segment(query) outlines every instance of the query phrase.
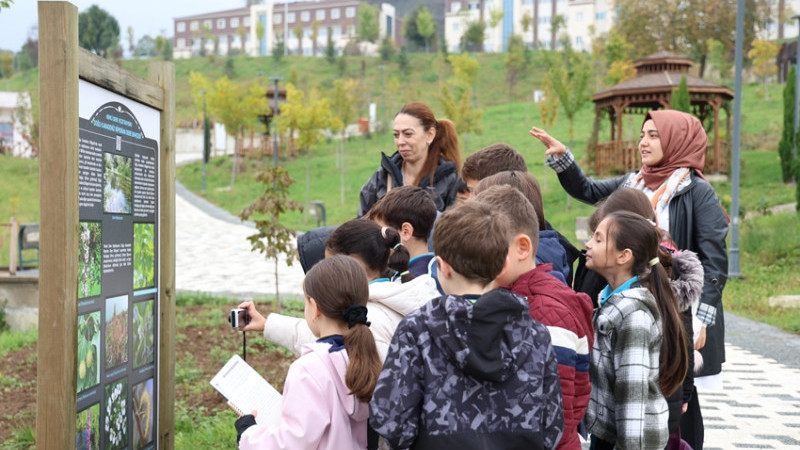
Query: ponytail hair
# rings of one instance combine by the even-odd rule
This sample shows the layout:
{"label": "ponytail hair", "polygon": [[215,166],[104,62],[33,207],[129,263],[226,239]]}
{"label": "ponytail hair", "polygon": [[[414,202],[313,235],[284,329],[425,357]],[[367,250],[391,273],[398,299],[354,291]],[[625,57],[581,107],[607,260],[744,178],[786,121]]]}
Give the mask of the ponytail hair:
{"label": "ponytail hair", "polygon": [[670,283],[670,278],[661,262],[659,252],[660,232],[651,222],[639,215],[628,211],[618,211],[605,216],[609,221],[609,234],[615,242],[617,250],[630,249],[634,258],[633,273],[638,276],[641,284],[651,292],[657,304],[662,324],[662,340],[660,352],[659,382],[663,395],[667,397],[674,393],[682,384],[688,370],[689,360],[686,331],[679,313],[676,299]]}
{"label": "ponytail hair", "polygon": [[[361,265],[355,259],[342,255],[337,255],[321,260],[308,271],[303,282],[303,289],[306,296],[314,299],[320,312],[331,319],[344,321],[343,314],[350,306],[360,306],[365,308],[369,297],[369,290],[366,273]],[[352,324],[342,336],[349,360],[345,376],[345,382],[350,391],[361,402],[369,402],[374,391],[382,366],[373,335],[369,330],[365,319]]]}
{"label": "ponytail hair", "polygon": [[[341,254],[355,257],[365,265],[368,271],[377,273],[382,277],[388,277],[408,271],[410,256],[407,249],[401,243],[400,234],[396,229],[389,227],[383,227],[377,223],[367,219],[359,218],[346,222],[333,231],[326,243],[326,248],[330,254]],[[402,277],[403,282],[413,279],[413,275],[407,274]]]}
{"label": "ponytail hair", "polygon": [[457,173],[461,173],[461,159],[458,135],[454,123],[447,119],[436,119],[432,111],[424,102],[411,102],[404,105],[396,115],[406,114],[416,118],[420,121],[424,131],[428,132],[431,128],[435,129],[436,133],[429,147],[426,159],[422,169],[420,178],[415,182],[418,187],[424,175],[429,175],[429,185],[432,189],[436,181],[434,177],[440,158],[454,162],[457,169]]}

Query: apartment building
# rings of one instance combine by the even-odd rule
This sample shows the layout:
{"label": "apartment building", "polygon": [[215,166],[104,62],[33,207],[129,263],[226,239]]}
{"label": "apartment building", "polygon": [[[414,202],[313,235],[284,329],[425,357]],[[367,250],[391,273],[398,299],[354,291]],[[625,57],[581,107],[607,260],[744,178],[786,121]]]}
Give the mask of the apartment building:
{"label": "apartment building", "polygon": [[175,58],[186,58],[212,52],[217,49],[218,54],[224,55],[229,53],[232,49],[237,49],[242,52],[248,51],[249,46],[251,21],[249,8],[234,9],[190,16],[179,17],[174,19],[174,37],[173,54]]}
{"label": "apartment building", "polygon": [[[358,0],[314,0],[281,2],[273,0],[265,3],[237,9],[176,18],[174,54],[176,58],[186,58],[213,51],[216,47],[219,54],[224,55],[235,49],[253,56],[270,55],[278,40],[283,40],[287,54],[323,55],[329,34],[338,52],[357,36],[358,8],[362,2]],[[395,9],[390,3],[378,4],[379,43],[384,36],[397,37],[397,27]],[[362,44],[362,49],[368,53],[373,53],[379,48],[377,44]],[[312,40],[316,26],[316,41]],[[297,30],[301,34],[298,40]]]}

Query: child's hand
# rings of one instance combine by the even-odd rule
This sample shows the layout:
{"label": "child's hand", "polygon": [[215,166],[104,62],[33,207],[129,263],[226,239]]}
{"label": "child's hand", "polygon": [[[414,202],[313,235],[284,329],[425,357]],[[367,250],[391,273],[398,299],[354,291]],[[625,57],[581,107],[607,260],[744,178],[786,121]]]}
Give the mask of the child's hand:
{"label": "child's hand", "polygon": [[238,305],[238,308],[246,309],[249,316],[249,323],[240,329],[244,331],[263,331],[264,329],[266,320],[264,316],[259,313],[256,308],[254,303],[250,301],[242,303]]}
{"label": "child's hand", "polygon": [[552,155],[557,159],[564,155],[567,151],[566,146],[556,139],[551,136],[544,130],[533,126],[529,132],[529,134],[542,142],[546,148],[545,155]]}

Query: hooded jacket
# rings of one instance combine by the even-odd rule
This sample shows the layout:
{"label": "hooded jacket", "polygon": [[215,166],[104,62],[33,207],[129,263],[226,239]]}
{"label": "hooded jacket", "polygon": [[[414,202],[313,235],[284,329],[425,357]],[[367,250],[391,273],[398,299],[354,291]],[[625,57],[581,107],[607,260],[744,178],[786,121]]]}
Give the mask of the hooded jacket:
{"label": "hooded jacket", "polygon": [[436,298],[405,317],[398,326],[371,402],[370,425],[395,448],[434,449],[553,449],[557,444],[563,431],[563,414],[556,358],[546,327],[530,318],[525,300],[504,289],[496,289],[479,297],[473,302],[464,297],[451,295]]}
{"label": "hooded jacket", "polygon": [[[360,217],[367,213],[374,204],[387,193],[387,183],[388,175],[392,176],[392,187],[404,186],[402,167],[403,159],[399,152],[395,152],[390,158],[382,152],[381,165],[362,187],[360,193],[360,203],[357,215]],[[440,158],[434,174],[434,182],[430,182],[429,175],[424,175],[419,184],[420,187],[431,193],[438,211],[443,211],[456,201],[458,175],[457,168],[454,162]]]}
{"label": "hooded jacket", "polygon": [[[547,263],[553,265],[551,270],[560,274],[563,282],[567,284],[567,280],[571,275],[571,271],[566,251],[559,240],[559,233],[554,230],[539,230],[539,242],[536,253],[536,264]],[[558,275],[552,274],[558,278]]]}
{"label": "hooded jacket", "polygon": [[314,343],[303,346],[303,355],[290,366],[284,385],[280,424],[266,426],[254,425],[242,432],[239,444],[240,449],[323,449],[338,450],[367,448],[367,422],[369,414],[368,406],[350,394],[345,382],[345,375],[349,359],[346,350],[330,352],[331,343]]}
{"label": "hooded jacket", "polygon": [[[423,305],[431,299],[440,295],[434,280],[429,275],[423,275],[404,283],[397,281],[372,282],[369,286],[370,297],[367,303],[367,319],[371,322],[370,329],[374,337],[380,358],[384,360],[395,329],[403,317]],[[294,317],[271,313],[267,317],[264,329],[264,339],[284,347],[298,354],[303,344],[314,342],[316,339],[307,324],[304,318]]]}
{"label": "hooded jacket", "polygon": [[564,412],[564,434],[558,445],[558,449],[580,449],[581,445],[578,435],[578,426],[583,418],[587,408],[591,391],[589,375],[589,353],[594,341],[594,334],[592,322],[592,302],[586,294],[576,292],[548,273],[551,269],[550,264],[543,264],[520,276],[513,284],[510,289],[514,292],[527,298],[531,317],[545,325],[551,337],[553,347],[557,357]]}
{"label": "hooded jacket", "polygon": [[594,314],[595,340],[591,355],[590,374],[592,386],[591,398],[586,415],[586,422],[589,432],[603,440],[614,443],[617,449],[663,449],[668,440],[668,407],[659,384],[660,349],[662,337],[662,326],[656,301],[648,290],[636,284],[632,288],[613,294]]}

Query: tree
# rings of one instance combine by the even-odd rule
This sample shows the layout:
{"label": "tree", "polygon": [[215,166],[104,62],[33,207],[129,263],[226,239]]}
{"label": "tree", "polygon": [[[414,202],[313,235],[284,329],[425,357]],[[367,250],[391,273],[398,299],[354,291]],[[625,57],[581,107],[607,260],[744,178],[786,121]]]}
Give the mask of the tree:
{"label": "tree", "polygon": [[407,52],[407,46],[402,46],[400,51],[397,57],[398,66],[402,74],[405,75],[408,73],[409,65],[409,58]]}
{"label": "tree", "polygon": [[688,88],[686,76],[682,76],[679,86],[672,94],[672,109],[687,113],[691,113],[691,103],[690,94]]}
{"label": "tree", "polygon": [[135,47],[133,52],[133,56],[137,58],[149,58],[158,56],[158,51],[156,47],[156,40],[148,35],[145,35],[140,38]]}
{"label": "tree", "polygon": [[[296,88],[291,83],[287,83],[287,101],[281,108],[281,113],[278,119],[278,128],[283,131],[292,130],[297,134],[297,146],[306,153],[306,184],[305,188],[306,200],[306,205],[310,204],[309,191],[311,181],[310,174],[310,148],[319,143],[323,136],[322,131],[328,129],[339,129],[340,120],[332,114],[329,100],[323,97],[317,89],[312,89],[307,99],[302,91]],[[308,221],[308,213],[304,220]]]}
{"label": "tree", "polygon": [[311,26],[311,36],[310,36],[312,43],[312,56],[317,56],[317,42],[319,35],[319,28],[320,24],[319,20],[315,20]]}
{"label": "tree", "polygon": [[135,48],[135,39],[134,30],[132,26],[128,26],[127,30],[128,44],[128,50],[130,55],[133,55]]}
{"label": "tree", "polygon": [[[255,54],[261,56],[265,56],[261,52],[260,48],[264,41],[264,37],[266,32],[264,24],[260,20],[256,22],[256,36],[257,42],[253,44],[253,49]],[[278,39],[278,35],[276,32],[276,42]],[[243,49],[244,47],[244,41],[243,43]],[[283,53],[283,50],[280,52]]]}
{"label": "tree", "polygon": [[[357,17],[358,21],[357,26],[358,41],[362,43],[366,42],[375,43],[379,35],[378,13],[377,8],[366,3],[361,3],[358,8]],[[364,54],[366,50],[362,50],[362,54]]]}
{"label": "tree", "polygon": [[303,211],[303,206],[289,198],[289,191],[291,186],[295,181],[283,167],[275,166],[265,170],[256,176],[256,180],[262,184],[264,190],[261,195],[239,213],[239,217],[244,221],[250,219],[254,213],[259,213],[261,217],[254,220],[257,233],[247,237],[251,244],[251,251],[257,251],[264,254],[266,258],[273,260],[276,301],[276,312],[280,313],[281,308],[280,299],[278,268],[280,255],[284,255],[287,265],[291,266],[297,258],[297,252],[293,245],[296,235],[296,231],[284,226],[279,217],[286,212]]}
{"label": "tree", "polygon": [[546,91],[546,96],[556,95],[562,110],[569,120],[570,142],[574,141],[574,118],[578,111],[588,102],[590,97],[589,86],[589,81],[591,77],[591,67],[586,54],[574,51],[571,46],[567,45],[562,52],[549,51],[545,54],[549,68],[545,75],[550,91]]}
{"label": "tree", "polygon": [[419,33],[417,22],[417,18],[422,8],[426,8],[423,4],[419,4],[403,22],[403,35],[408,43],[413,43],[416,48],[424,47],[426,42],[425,38]]}
{"label": "tree", "polygon": [[480,21],[474,21],[467,24],[467,28],[462,38],[462,49],[469,51],[483,51],[483,45],[485,38],[485,34],[486,26],[485,22],[478,20]]}
{"label": "tree", "polygon": [[9,8],[12,3],[13,5],[13,0],[0,0],[0,9],[5,8]]}
{"label": "tree", "polygon": [[783,125],[782,136],[778,146],[782,178],[783,182],[788,184],[792,179],[793,160],[792,156],[794,143],[797,138],[794,133],[794,113],[796,74],[794,65],[792,65],[787,76],[783,93]]}
{"label": "tree", "polygon": [[[735,48],[735,20],[738,0],[616,0],[616,20],[614,26],[632,46],[633,51],[632,58],[636,59],[661,50],[690,55],[695,60],[699,62],[699,76],[703,77],[709,52],[708,39],[712,38],[722,43],[724,48],[731,49]],[[745,20],[743,45],[745,49],[749,49],[757,31],[766,27],[770,12],[769,0],[745,0]]]}
{"label": "tree", "polygon": [[119,40],[120,29],[117,20],[106,11],[95,5],[93,5],[85,11],[79,14],[79,45],[104,58],[110,58],[114,56]]}
{"label": "tree", "polygon": [[155,38],[155,47],[158,54],[163,60],[168,61],[172,59],[172,44],[171,40],[162,34]]}
{"label": "tree", "polygon": [[442,106],[446,117],[453,121],[459,133],[464,136],[463,147],[467,148],[468,137],[471,132],[478,133],[482,131],[480,124],[483,111],[477,107],[475,97],[475,87],[479,65],[478,61],[467,53],[449,55],[448,60],[453,68],[453,76],[443,85],[440,93],[435,96]]}
{"label": "tree", "polygon": [[429,52],[429,45],[431,40],[435,34],[436,29],[436,25],[431,12],[424,4],[418,11],[416,19],[416,26],[418,34],[423,38],[425,45],[425,52]]}
{"label": "tree", "polygon": [[334,117],[338,118],[340,126],[338,130],[341,135],[341,140],[337,148],[339,154],[340,170],[341,175],[340,180],[340,187],[341,193],[340,204],[344,205],[345,201],[345,179],[346,173],[345,168],[344,149],[344,145],[346,141],[346,129],[348,125],[354,121],[357,115],[356,108],[360,99],[359,91],[360,87],[358,80],[341,78],[334,80],[331,101],[331,108]]}
{"label": "tree", "polygon": [[529,65],[529,61],[525,53],[524,43],[521,35],[513,34],[508,41],[508,46],[505,61],[506,80],[509,88],[509,99],[514,100],[514,88],[518,81],[520,75],[525,73]]}
{"label": "tree", "polygon": [[297,55],[303,55],[303,35],[304,33],[302,25],[298,24],[293,28],[293,33],[297,40]]}
{"label": "tree", "polygon": [[731,75],[734,63],[732,56],[732,48],[727,48],[719,41],[710,37],[706,42],[709,53],[708,60],[710,64],[717,72],[719,81],[729,80]]}
{"label": "tree", "polygon": [[396,52],[396,48],[393,41],[389,36],[385,36],[382,41],[381,45],[379,49],[379,53],[382,61],[387,62],[391,60],[394,56]]}
{"label": "tree", "polygon": [[17,71],[24,71],[34,67],[38,66],[38,27],[34,25],[30,28],[27,39],[23,45],[20,52],[18,54],[18,58]]}
{"label": "tree", "polygon": [[328,27],[327,32],[327,41],[325,51],[325,57],[329,64],[333,65],[336,61],[337,54],[335,45],[333,41],[332,35],[332,31],[331,27]]}
{"label": "tree", "polygon": [[14,56],[12,52],[2,51],[0,54],[0,77],[5,78],[11,78],[14,73]]}
{"label": "tree", "polygon": [[280,64],[281,60],[285,53],[285,43],[282,37],[278,35],[276,35],[275,43],[272,50],[272,57],[276,64]]}
{"label": "tree", "polygon": [[764,86],[764,95],[766,100],[769,100],[768,83],[769,76],[777,73],[777,68],[775,60],[780,48],[777,43],[765,40],[753,40],[753,46],[748,53],[748,58],[752,58],[753,71],[756,76],[762,77]]}
{"label": "tree", "polygon": [[[248,29],[241,23],[236,30],[237,35],[239,36],[240,50],[242,54],[246,54],[247,49],[246,48],[246,44],[248,33]],[[261,22],[257,20],[257,26]],[[262,32],[262,39],[263,37],[263,31]],[[262,25],[261,25],[263,30],[263,24]],[[259,41],[260,43],[260,38]]]}

